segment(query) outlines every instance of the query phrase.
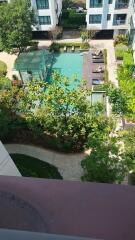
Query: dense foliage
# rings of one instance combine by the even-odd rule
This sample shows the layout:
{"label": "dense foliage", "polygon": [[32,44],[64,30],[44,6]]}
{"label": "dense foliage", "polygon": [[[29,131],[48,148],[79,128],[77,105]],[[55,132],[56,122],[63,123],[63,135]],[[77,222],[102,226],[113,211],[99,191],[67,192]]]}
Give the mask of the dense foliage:
{"label": "dense foliage", "polygon": [[114,46],[118,45],[119,44],[128,45],[129,40],[127,35],[120,34],[119,36],[118,34],[114,40]]}
{"label": "dense foliage", "polygon": [[125,116],[130,120],[135,121],[135,90],[134,92],[135,86],[135,79],[133,75],[134,67],[133,59],[132,54],[132,52],[126,52],[124,55],[123,65],[121,65],[118,69],[118,73],[117,75],[121,91],[122,91],[127,99],[127,108],[128,106],[127,114],[125,111]]}
{"label": "dense foliage", "polygon": [[80,25],[85,25],[86,21],[86,13],[76,13],[76,11],[74,10],[68,9],[70,10],[63,10],[62,15],[61,23],[63,27],[63,28],[72,29],[80,28]]}
{"label": "dense foliage", "polygon": [[[13,87],[13,89],[2,92],[0,96],[1,105],[0,118],[0,137],[5,139],[10,132],[16,129],[21,128],[28,129],[32,131],[34,135],[42,137],[46,134],[55,137],[57,141],[57,148],[71,151],[75,150],[79,151],[83,149],[86,145],[88,136],[95,126],[98,128],[101,124],[105,117],[104,114],[103,107],[99,104],[95,106],[91,107],[89,101],[88,103],[87,97],[90,93],[86,91],[85,85],[80,86],[75,89],[71,88],[72,84],[70,83],[73,81],[77,81],[76,78],[72,79],[68,79],[55,73],[53,77],[53,82],[49,85],[42,82],[33,81],[28,83],[24,88]],[[48,88],[45,90],[43,89]]]}
{"label": "dense foliage", "polygon": [[120,141],[120,137],[118,133],[115,133],[113,129],[111,124],[110,123],[110,128],[108,124],[105,126],[103,126],[102,130],[98,132],[90,134],[89,146],[92,148],[91,152],[82,162],[82,166],[84,170],[84,175],[81,180],[88,181],[98,182],[109,183],[115,183],[113,182],[121,183],[126,175],[128,174],[129,166],[129,162],[131,162],[131,159],[129,158],[124,150],[122,145]]}
{"label": "dense foliage", "polygon": [[28,46],[29,45],[32,38],[32,26],[35,22],[34,12],[31,10],[30,5],[30,0],[13,0],[8,4],[1,4],[0,7],[0,48],[4,50],[5,51],[10,52],[14,49],[12,48],[17,48],[20,50],[19,51],[23,48]]}

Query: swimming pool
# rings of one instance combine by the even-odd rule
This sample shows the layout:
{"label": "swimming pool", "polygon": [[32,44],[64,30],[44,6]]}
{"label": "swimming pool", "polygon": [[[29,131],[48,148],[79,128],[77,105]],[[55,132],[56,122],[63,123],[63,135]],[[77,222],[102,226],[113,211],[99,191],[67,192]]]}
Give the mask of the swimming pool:
{"label": "swimming pool", "polygon": [[[52,63],[50,67],[49,74],[47,80],[49,82],[51,82],[52,75],[55,70],[61,75],[63,75],[71,79],[71,87],[74,88],[78,86],[76,85],[79,85],[82,79],[82,73],[83,57],[83,53],[61,53],[59,54],[54,54],[54,57]],[[76,83],[75,79],[79,79],[78,80]]]}

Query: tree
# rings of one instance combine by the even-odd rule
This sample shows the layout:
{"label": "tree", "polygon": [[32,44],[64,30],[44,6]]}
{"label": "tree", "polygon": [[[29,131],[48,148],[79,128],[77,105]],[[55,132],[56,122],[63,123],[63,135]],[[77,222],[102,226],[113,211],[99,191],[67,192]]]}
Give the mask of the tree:
{"label": "tree", "polygon": [[81,34],[81,38],[83,43],[86,42],[88,42],[89,34],[88,36],[88,31],[82,31]]}
{"label": "tree", "polygon": [[[51,84],[47,86],[47,91],[44,92],[44,96],[42,102],[42,108],[39,108],[39,111],[37,111],[37,117],[44,130],[50,134],[57,136],[61,143],[65,144],[71,147],[75,146],[75,148],[82,149],[87,141],[87,137],[93,126],[93,123],[98,125],[98,117],[103,114],[103,108],[100,106],[91,107],[87,99],[87,97],[90,93],[85,89],[85,85],[80,87],[77,78],[69,79],[64,76],[60,76],[56,71],[53,76],[53,80]],[[71,88],[72,84],[71,84],[74,80],[78,86],[77,88]]]}
{"label": "tree", "polygon": [[[53,79],[51,84],[34,80],[28,83],[24,88],[20,88],[14,87],[11,92],[9,97],[6,101],[8,104],[7,108],[12,109],[11,111],[18,114],[19,116],[23,116],[27,123],[27,126],[34,132],[38,131],[41,135],[48,134],[57,138],[59,145],[71,150],[81,150],[84,148],[87,141],[87,137],[94,127],[99,126],[104,118],[104,113],[102,105],[99,104],[95,106],[91,107],[87,97],[90,93],[86,89],[85,84],[80,85],[77,80],[75,76],[74,79],[69,79],[64,76],[59,76],[56,71],[53,76]],[[71,88],[72,84],[72,80],[76,82],[76,88]]]}
{"label": "tree", "polygon": [[63,9],[68,9],[66,8],[70,7],[70,5],[73,5],[73,1],[71,0],[63,0],[62,7],[63,5]]}
{"label": "tree", "polygon": [[32,27],[35,23],[35,17],[34,12],[30,7],[30,0],[13,0],[8,4],[4,4],[0,5],[0,44],[1,48],[5,51],[10,52],[15,48],[18,48],[20,52],[21,50],[29,45],[32,38]]}
{"label": "tree", "polygon": [[81,36],[82,42],[88,42],[88,40],[91,40],[96,34],[97,33],[100,31],[96,30],[86,30],[83,26],[81,29]]}
{"label": "tree", "polygon": [[84,176],[82,176],[82,180],[85,181],[97,182],[108,183],[121,183],[126,175],[128,174],[129,164],[129,159],[126,153],[123,148],[123,144],[120,141],[119,134],[114,132],[112,126],[108,124],[107,125],[103,127],[102,131],[97,132],[92,134],[90,134],[89,146],[91,147],[91,153],[84,159],[83,159],[81,164],[84,170]]}
{"label": "tree", "polygon": [[51,29],[50,30],[51,36],[53,40],[55,40],[62,34],[63,28],[59,26],[57,26]]}

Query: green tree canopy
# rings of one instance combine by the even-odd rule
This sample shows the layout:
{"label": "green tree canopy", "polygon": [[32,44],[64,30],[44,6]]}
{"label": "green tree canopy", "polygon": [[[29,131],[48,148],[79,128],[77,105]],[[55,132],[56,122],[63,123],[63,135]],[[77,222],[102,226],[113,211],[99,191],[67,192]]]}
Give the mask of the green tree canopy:
{"label": "green tree canopy", "polygon": [[7,108],[23,117],[27,123],[27,125],[35,134],[39,134],[43,135],[44,133],[49,135],[54,136],[58,139],[59,145],[67,147],[69,149],[76,149],[81,150],[85,147],[89,133],[95,128],[100,128],[102,122],[105,118],[103,107],[100,103],[96,105],[91,107],[91,105],[87,98],[90,93],[86,89],[85,84],[77,87],[75,89],[71,88],[71,81],[78,81],[75,79],[69,79],[63,76],[60,76],[55,72],[53,76],[52,84],[41,82],[34,80],[30,82],[23,88],[18,88],[14,87],[12,91],[8,91],[8,96],[4,96],[5,102]]}
{"label": "green tree canopy", "polygon": [[30,0],[10,0],[12,1],[8,4],[1,4],[0,7],[0,48],[4,50],[5,51],[10,52],[14,49],[12,48],[17,48],[20,50],[25,47],[28,46],[32,38],[32,25],[34,25],[35,21],[34,13],[32,9],[31,11],[30,4]]}
{"label": "green tree canopy", "polygon": [[129,168],[129,159],[131,162],[131,160],[128,155],[127,157],[126,151],[124,151],[119,134],[114,133],[114,131],[112,127],[112,123],[108,123],[107,125],[103,127],[102,131],[97,132],[97,131],[92,134],[90,134],[89,143],[90,148],[91,146],[91,152],[86,158],[82,160],[82,166],[84,170],[84,176],[82,176],[82,180],[87,181],[95,182],[110,183],[121,183],[128,172]]}

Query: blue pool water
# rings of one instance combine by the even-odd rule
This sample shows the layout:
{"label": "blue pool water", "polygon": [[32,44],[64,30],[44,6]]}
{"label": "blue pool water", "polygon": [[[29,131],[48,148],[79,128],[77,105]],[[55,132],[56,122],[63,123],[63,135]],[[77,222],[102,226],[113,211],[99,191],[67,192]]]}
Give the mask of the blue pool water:
{"label": "blue pool water", "polygon": [[[52,75],[55,70],[61,75],[63,75],[71,79],[71,87],[74,88],[78,85],[79,85],[82,79],[82,72],[83,58],[83,54],[81,53],[61,53],[59,54],[54,54],[54,56],[50,69],[49,75],[47,80],[49,81],[47,82],[51,82]],[[76,83],[75,79],[79,79],[78,80]]]}

